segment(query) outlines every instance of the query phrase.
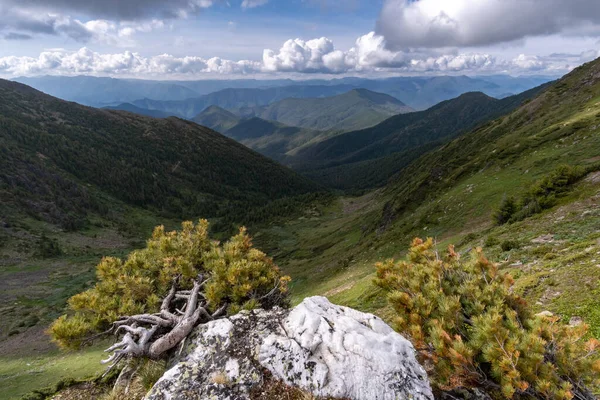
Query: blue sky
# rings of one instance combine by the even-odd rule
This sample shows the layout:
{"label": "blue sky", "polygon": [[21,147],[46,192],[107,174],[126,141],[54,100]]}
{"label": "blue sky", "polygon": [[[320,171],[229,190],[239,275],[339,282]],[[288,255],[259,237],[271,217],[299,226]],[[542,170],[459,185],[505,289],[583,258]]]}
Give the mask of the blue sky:
{"label": "blue sky", "polygon": [[259,77],[365,76],[455,74],[474,75],[496,73],[561,75],[580,64],[600,56],[600,3],[596,0],[416,0],[229,0],[0,0],[0,77],[37,74],[118,76],[157,79],[183,79]]}

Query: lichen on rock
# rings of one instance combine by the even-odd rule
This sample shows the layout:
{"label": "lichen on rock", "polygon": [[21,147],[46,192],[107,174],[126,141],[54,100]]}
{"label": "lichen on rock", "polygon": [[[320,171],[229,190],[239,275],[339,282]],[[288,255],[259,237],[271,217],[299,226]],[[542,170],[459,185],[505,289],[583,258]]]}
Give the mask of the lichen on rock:
{"label": "lichen on rock", "polygon": [[298,386],[316,395],[365,400],[369,399],[392,400],[407,398],[422,399],[433,398],[424,369],[418,364],[412,344],[375,316],[332,304],[325,297],[313,297],[307,299],[291,311],[280,330],[266,338],[260,349],[259,361],[275,375],[288,384]]}
{"label": "lichen on rock", "polygon": [[426,373],[416,360],[413,346],[376,316],[332,304],[324,297],[310,297],[290,311],[279,308],[247,312],[198,326],[186,340],[185,346],[170,368],[146,396],[146,400],[203,399],[238,400],[250,399],[251,390],[263,383],[266,368],[274,378],[318,396],[362,400],[433,399]]}

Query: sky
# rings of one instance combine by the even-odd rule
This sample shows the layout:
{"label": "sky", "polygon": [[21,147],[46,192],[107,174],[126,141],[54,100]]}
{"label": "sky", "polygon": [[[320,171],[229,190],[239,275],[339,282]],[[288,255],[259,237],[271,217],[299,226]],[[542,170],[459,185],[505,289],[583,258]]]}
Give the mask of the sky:
{"label": "sky", "polygon": [[0,0],[0,77],[48,75],[85,75],[141,78],[145,79],[284,78],[308,79],[316,77],[438,75],[486,75],[495,74],[560,76],[583,63],[600,57],[600,1],[596,0],[168,0]]}

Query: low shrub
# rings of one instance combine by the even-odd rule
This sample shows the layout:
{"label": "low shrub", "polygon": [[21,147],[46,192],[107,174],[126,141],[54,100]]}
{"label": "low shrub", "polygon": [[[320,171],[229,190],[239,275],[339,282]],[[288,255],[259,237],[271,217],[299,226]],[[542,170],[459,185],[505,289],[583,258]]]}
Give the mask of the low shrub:
{"label": "low shrub", "polygon": [[520,243],[516,240],[510,239],[508,239],[503,241],[500,245],[501,249],[506,252],[514,249],[518,249],[520,247]]}
{"label": "low shrub", "polygon": [[566,165],[561,165],[548,175],[536,183],[517,200],[513,197],[504,197],[499,207],[493,214],[494,222],[498,225],[519,221],[539,213],[556,205],[559,198],[567,194],[573,185],[591,171],[596,169],[596,166],[585,168]]}
{"label": "low shrub", "polygon": [[377,264],[377,276],[375,283],[388,294],[388,300],[395,312],[395,328],[411,339],[430,375],[435,386],[443,390],[479,387],[496,397],[510,399],[516,396],[550,399],[595,399],[587,388],[600,382],[600,340],[588,339],[588,327],[584,324],[572,327],[560,323],[559,318],[535,315],[527,303],[512,291],[513,277],[499,271],[496,265],[486,259],[481,249],[475,249],[469,258],[462,260],[451,245],[443,259],[439,256],[431,238],[425,241],[415,238],[405,261],[390,260]]}

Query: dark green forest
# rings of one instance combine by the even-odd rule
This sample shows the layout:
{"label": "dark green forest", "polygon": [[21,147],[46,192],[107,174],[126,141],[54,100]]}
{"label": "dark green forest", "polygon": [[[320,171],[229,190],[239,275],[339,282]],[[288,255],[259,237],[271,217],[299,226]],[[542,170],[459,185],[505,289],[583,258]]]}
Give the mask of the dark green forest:
{"label": "dark green forest", "polygon": [[86,213],[91,211],[106,215],[110,213],[110,202],[105,201],[108,195],[134,206],[141,207],[171,218],[183,219],[201,216],[242,223],[251,215],[254,220],[270,202],[277,200],[280,205],[287,202],[281,199],[322,191],[316,184],[248,149],[242,145],[207,128],[175,118],[153,119],[124,112],[94,109],[56,99],[17,83],[0,80],[0,190],[3,207],[15,207],[29,214],[60,225],[67,229],[77,229],[85,220]]}

